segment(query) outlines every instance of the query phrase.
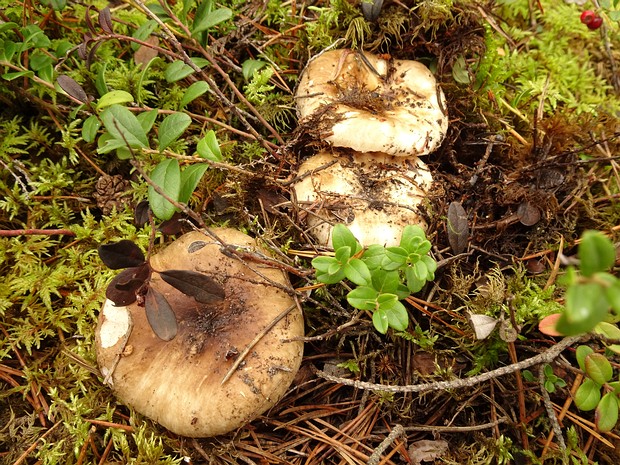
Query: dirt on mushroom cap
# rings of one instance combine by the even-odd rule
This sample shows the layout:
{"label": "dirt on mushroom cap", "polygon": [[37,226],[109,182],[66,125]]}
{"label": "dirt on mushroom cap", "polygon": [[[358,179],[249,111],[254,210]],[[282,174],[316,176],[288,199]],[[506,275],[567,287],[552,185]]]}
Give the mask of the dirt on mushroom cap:
{"label": "dirt on mushroom cap", "polygon": [[[103,373],[112,371],[110,378],[112,387],[119,398],[142,414],[151,418],[177,434],[194,437],[202,437],[224,434],[254,419],[276,403],[285,393],[299,368],[303,352],[303,342],[288,339],[303,336],[303,317],[290,296],[266,281],[287,285],[287,278],[281,271],[271,268],[247,265],[237,259],[221,254],[220,244],[201,233],[195,232],[184,235],[150,260],[154,270],[173,269],[187,269],[206,273],[218,280],[225,290],[226,300],[220,305],[201,304],[167,284],[155,274],[151,284],[164,294],[176,313],[179,328],[176,338],[167,342],[156,338],[146,320],[144,309],[136,304],[124,307],[130,314],[134,326],[127,340],[120,338],[115,344],[105,343],[102,348],[101,330],[105,323],[105,312],[100,318],[97,331],[98,361]],[[255,345],[229,380],[222,385],[222,380],[241,352],[253,339],[281,313],[292,307],[291,311]],[[255,248],[254,240],[233,229],[219,229],[215,232],[225,241],[236,246]]]}
{"label": "dirt on mushroom cap", "polygon": [[309,233],[315,237],[321,245],[328,246],[331,242],[331,232],[335,223],[345,223],[362,245],[381,244],[390,246],[398,244],[404,227],[409,224],[426,225],[418,211],[418,207],[431,187],[432,177],[426,165],[417,158],[395,157],[376,153],[364,154],[360,153],[336,154],[329,151],[323,151],[303,162],[297,174],[304,179],[294,185],[297,201],[301,203]]}
{"label": "dirt on mushroom cap", "polygon": [[429,69],[421,63],[410,60],[394,60],[363,52],[355,52],[351,50],[333,50],[322,53],[311,60],[301,75],[296,94],[297,109],[302,123],[319,139],[324,140],[338,147],[347,147],[360,152],[381,152],[389,155],[402,156],[425,155],[435,150],[444,139],[448,125],[444,94]]}

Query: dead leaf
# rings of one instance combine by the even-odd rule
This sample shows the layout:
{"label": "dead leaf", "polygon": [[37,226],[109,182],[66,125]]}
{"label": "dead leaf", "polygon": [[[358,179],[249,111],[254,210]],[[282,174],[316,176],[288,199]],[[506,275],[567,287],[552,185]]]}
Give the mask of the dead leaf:
{"label": "dead leaf", "polygon": [[461,253],[466,249],[469,236],[469,228],[467,214],[460,202],[450,202],[448,210],[447,221],[447,225],[448,239],[453,252],[456,255]]}
{"label": "dead leaf", "polygon": [[153,47],[159,45],[159,39],[155,36],[151,36],[146,39],[146,41],[150,46],[141,45],[136,51],[134,55],[134,62],[137,64],[147,65],[151,60],[158,56],[158,51]]}
{"label": "dead leaf", "polygon": [[443,440],[421,440],[415,442],[410,446],[408,451],[410,460],[413,464],[418,465],[424,462],[429,462],[441,457],[449,450],[447,441]]}

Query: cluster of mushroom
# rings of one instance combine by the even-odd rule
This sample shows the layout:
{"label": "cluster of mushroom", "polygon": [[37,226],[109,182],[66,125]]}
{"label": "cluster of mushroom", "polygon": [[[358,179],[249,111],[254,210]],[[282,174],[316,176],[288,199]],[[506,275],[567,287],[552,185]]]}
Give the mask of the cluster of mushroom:
{"label": "cluster of mushroom", "polygon": [[[112,283],[125,291],[136,288],[135,303],[105,301],[96,330],[98,364],[105,381],[122,401],[177,434],[196,438],[226,433],[244,425],[274,405],[287,391],[303,359],[304,319],[293,298],[283,290],[288,286],[286,274],[274,268],[251,266],[233,255],[223,253],[223,244],[195,231],[185,235],[149,259],[148,270],[148,285],[152,293],[162,297],[146,312],[137,282],[146,279],[130,271]],[[433,182],[429,170],[418,157],[436,150],[446,133],[448,124],[443,95],[430,71],[419,62],[394,60],[361,52],[334,49],[312,59],[301,76],[296,97],[302,124],[332,145],[304,162],[299,169],[299,180],[294,186],[297,202],[305,208],[309,230],[322,245],[329,245],[333,223],[346,223],[362,244],[397,245],[404,225],[424,223],[415,209]],[[183,291],[196,283],[171,284],[170,277],[194,276],[197,272],[207,275],[218,289],[216,300],[202,299]],[[227,245],[261,252],[254,240],[237,230],[217,229],[213,233]],[[152,329],[160,311],[163,318],[172,319],[174,332],[165,338]]]}
{"label": "cluster of mushroom", "polygon": [[430,70],[420,62],[394,59],[353,50],[331,50],[314,57],[302,73],[296,93],[296,99],[301,125],[309,129],[318,138],[329,143],[330,147],[304,161],[298,169],[298,181],[294,186],[295,199],[305,213],[308,232],[322,245],[330,245],[333,224],[345,223],[362,245],[379,244],[389,246],[398,245],[403,227],[409,224],[425,225],[417,209],[433,183],[429,168],[417,157],[429,154],[439,147],[447,132],[448,124],[444,95]]}

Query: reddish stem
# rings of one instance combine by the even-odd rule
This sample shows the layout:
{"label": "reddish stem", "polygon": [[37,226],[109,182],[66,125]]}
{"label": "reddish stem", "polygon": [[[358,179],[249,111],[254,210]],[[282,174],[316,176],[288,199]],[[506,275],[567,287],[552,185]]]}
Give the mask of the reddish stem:
{"label": "reddish stem", "polygon": [[16,230],[0,230],[0,237],[12,237],[24,235],[46,235],[50,236],[54,235],[58,235],[77,236],[73,231],[66,229],[18,229]]}

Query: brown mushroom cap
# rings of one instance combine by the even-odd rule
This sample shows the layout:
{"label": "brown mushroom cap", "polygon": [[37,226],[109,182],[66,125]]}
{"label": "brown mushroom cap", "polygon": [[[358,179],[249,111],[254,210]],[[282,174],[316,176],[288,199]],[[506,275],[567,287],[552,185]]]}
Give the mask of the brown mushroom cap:
{"label": "brown mushroom cap", "polygon": [[[150,284],[164,295],[175,311],[178,324],[177,336],[168,342],[158,339],[147,322],[144,308],[135,303],[125,307],[115,307],[110,301],[106,302],[100,315],[96,335],[98,362],[102,373],[120,400],[177,434],[192,437],[204,437],[227,433],[253,420],[272,406],[284,395],[299,368],[303,353],[303,343],[287,339],[303,336],[304,324],[302,315],[291,296],[266,281],[287,285],[287,278],[280,270],[242,261],[222,254],[220,244],[200,232],[191,232],[181,237],[165,249],[151,257],[150,263],[155,270],[192,270],[207,274],[223,286],[226,296],[221,304],[203,304],[173,288],[154,273]],[[254,338],[288,308],[293,309],[260,339],[250,351],[229,380],[222,385],[222,381],[238,356]],[[214,229],[215,233],[228,244],[256,250],[257,246],[249,236],[232,229]]]}
{"label": "brown mushroom cap", "polygon": [[356,153],[338,156],[328,151],[322,151],[306,160],[298,169],[298,176],[303,179],[293,186],[297,200],[307,213],[306,220],[308,231],[322,245],[331,246],[331,232],[335,223],[344,223],[363,246],[378,244],[392,246],[398,245],[404,226],[417,224],[425,227],[425,223],[418,213],[417,207],[425,197],[433,181],[430,172],[421,159],[397,157],[374,153],[368,154]]}
{"label": "brown mushroom cap", "polygon": [[417,61],[385,59],[373,54],[348,50],[333,50],[322,53],[311,60],[301,74],[296,94],[298,112],[302,123],[307,123],[309,131],[314,131],[319,139],[329,141],[333,146],[350,148],[359,152],[381,152],[389,155],[402,156],[425,155],[435,150],[444,139],[448,126],[445,98],[433,75],[427,67]]}

